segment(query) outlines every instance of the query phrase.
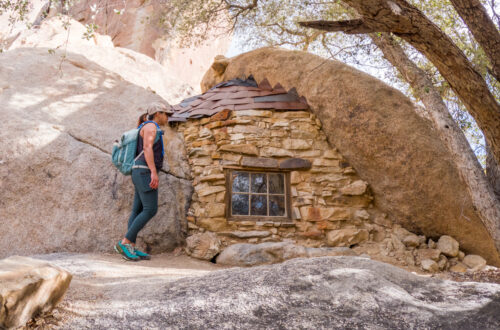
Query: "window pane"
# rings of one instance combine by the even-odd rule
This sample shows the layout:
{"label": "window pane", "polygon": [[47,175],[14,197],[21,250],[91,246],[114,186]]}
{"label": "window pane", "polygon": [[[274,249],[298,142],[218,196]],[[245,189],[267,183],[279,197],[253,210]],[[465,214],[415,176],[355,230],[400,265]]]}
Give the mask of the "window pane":
{"label": "window pane", "polygon": [[251,176],[251,192],[256,193],[267,193],[267,181],[266,174],[264,173],[252,173]]}
{"label": "window pane", "polygon": [[270,207],[269,214],[271,216],[285,216],[285,200],[284,196],[270,195],[269,198],[269,209]]}
{"label": "window pane", "polygon": [[283,194],[284,192],[284,175],[281,173],[270,173],[269,176],[269,193],[278,193]]}
{"label": "window pane", "polygon": [[249,195],[243,194],[232,194],[232,200],[231,205],[232,209],[231,213],[234,215],[248,215],[249,213]]}
{"label": "window pane", "polygon": [[251,215],[262,215],[267,216],[267,200],[266,195],[251,195]]}
{"label": "window pane", "polygon": [[249,190],[249,173],[243,172],[233,172],[233,178],[232,191],[235,192],[248,192]]}

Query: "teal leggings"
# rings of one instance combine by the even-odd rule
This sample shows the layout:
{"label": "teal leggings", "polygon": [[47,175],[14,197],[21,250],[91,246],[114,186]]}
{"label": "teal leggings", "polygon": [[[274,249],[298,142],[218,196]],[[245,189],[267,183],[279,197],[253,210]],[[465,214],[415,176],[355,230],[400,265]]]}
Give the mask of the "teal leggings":
{"label": "teal leggings", "polygon": [[[139,232],[157,212],[158,208],[158,189],[153,189],[149,186],[151,179],[151,173],[150,169],[138,168],[132,170],[132,180],[135,187],[135,191],[132,211],[128,221],[128,230],[125,237],[132,242],[135,243]],[[146,165],[141,162],[137,162],[137,164]]]}

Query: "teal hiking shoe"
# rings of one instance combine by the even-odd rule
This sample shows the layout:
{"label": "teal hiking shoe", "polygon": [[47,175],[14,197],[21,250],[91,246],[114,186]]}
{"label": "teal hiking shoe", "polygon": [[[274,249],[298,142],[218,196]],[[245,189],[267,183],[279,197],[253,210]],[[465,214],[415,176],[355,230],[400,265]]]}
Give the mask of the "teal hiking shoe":
{"label": "teal hiking shoe", "polygon": [[151,258],[152,257],[148,254],[141,251],[137,249],[135,249],[134,252],[140,259],[145,260],[150,260]]}
{"label": "teal hiking shoe", "polygon": [[123,256],[124,259],[132,261],[138,261],[141,259],[134,253],[134,249],[131,244],[122,244],[120,240],[114,247],[115,251]]}

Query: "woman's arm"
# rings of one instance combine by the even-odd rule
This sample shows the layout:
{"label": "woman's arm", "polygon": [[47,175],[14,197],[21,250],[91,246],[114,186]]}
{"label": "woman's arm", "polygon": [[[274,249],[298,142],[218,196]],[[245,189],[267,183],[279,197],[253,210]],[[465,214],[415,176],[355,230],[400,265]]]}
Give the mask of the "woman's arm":
{"label": "woman's arm", "polygon": [[149,123],[144,126],[143,130],[144,134],[143,139],[144,142],[143,147],[145,159],[148,166],[151,172],[151,178],[150,187],[157,190],[159,181],[155,163],[154,158],[153,146],[156,135],[156,127],[153,123]]}

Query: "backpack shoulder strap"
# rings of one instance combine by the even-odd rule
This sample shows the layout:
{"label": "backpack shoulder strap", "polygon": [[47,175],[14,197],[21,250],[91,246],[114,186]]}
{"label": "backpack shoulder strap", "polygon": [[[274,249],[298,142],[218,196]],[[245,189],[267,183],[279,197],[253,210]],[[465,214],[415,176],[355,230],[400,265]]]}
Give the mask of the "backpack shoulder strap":
{"label": "backpack shoulder strap", "polygon": [[145,124],[150,123],[154,123],[158,129],[161,129],[159,125],[154,121],[146,121],[142,123],[138,128],[140,130]]}

